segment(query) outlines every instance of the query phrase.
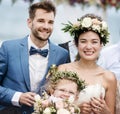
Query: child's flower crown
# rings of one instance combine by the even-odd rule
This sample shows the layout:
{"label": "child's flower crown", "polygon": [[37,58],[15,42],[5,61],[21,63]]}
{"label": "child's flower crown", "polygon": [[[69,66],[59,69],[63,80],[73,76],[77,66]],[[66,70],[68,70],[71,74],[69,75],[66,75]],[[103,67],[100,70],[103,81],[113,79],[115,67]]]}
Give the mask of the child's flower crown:
{"label": "child's flower crown", "polygon": [[77,74],[77,73],[70,71],[57,71],[57,66],[56,65],[52,65],[49,71],[49,77],[48,77],[51,84],[56,85],[58,81],[62,79],[66,79],[74,81],[77,85],[78,86],[78,90],[80,91],[84,89],[86,85],[84,80],[79,79],[78,75]]}
{"label": "child's flower crown", "polygon": [[78,38],[82,30],[83,33],[84,32],[89,31],[93,31],[99,34],[100,37],[103,44],[104,46],[108,41],[109,35],[107,23],[105,21],[99,20],[99,19],[95,17],[93,18],[89,16],[86,16],[86,17],[79,19],[77,19],[77,22],[73,24],[74,23],[68,22],[68,24],[64,24],[65,26],[62,30],[65,32],[69,32],[71,36],[77,37]]}

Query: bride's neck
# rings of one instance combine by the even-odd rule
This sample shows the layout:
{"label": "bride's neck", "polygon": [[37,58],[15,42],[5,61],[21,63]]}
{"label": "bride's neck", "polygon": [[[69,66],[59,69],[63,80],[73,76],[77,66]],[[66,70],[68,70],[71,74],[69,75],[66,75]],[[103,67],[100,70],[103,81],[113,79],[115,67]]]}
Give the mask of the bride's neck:
{"label": "bride's neck", "polygon": [[97,62],[89,61],[79,60],[78,63],[79,67],[83,68],[87,68],[92,69],[97,68],[99,66],[95,63]]}

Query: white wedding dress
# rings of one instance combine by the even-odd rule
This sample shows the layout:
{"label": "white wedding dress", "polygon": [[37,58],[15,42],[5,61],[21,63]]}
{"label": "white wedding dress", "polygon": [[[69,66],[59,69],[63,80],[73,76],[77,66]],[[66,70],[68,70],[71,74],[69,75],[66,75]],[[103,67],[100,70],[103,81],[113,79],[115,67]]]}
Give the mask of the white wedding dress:
{"label": "white wedding dress", "polygon": [[[101,94],[102,95],[104,99],[105,93],[105,88],[100,84],[96,84],[94,85],[90,85],[88,86],[80,92],[78,102],[80,104],[84,102],[89,102],[92,97],[96,97],[99,98]],[[117,86],[116,101],[116,113],[114,114],[120,114],[120,80],[118,81],[117,82]]]}
{"label": "white wedding dress", "polygon": [[78,103],[80,103],[80,104],[84,102],[89,102],[90,101],[92,97],[100,98],[101,94],[104,99],[105,94],[105,90],[103,86],[100,84],[96,84],[94,85],[89,85],[84,89],[81,91],[80,92],[79,96]]}

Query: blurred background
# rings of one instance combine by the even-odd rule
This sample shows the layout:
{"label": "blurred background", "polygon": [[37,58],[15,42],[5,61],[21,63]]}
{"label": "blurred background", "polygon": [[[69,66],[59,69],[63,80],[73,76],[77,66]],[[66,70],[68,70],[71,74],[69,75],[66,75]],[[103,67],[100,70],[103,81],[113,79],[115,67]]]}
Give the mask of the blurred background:
{"label": "blurred background", "polygon": [[[62,32],[61,30],[63,26],[62,23],[67,23],[68,21],[75,22],[77,18],[79,18],[83,15],[87,13],[92,13],[97,14],[97,15],[102,17],[105,21],[107,21],[110,33],[110,41],[108,45],[111,44],[117,43],[120,39],[120,23],[119,25],[120,19],[120,0],[53,0],[57,7],[57,14],[55,20],[54,30],[52,34],[51,39],[54,43],[62,43],[68,41],[72,39],[70,35],[69,37],[69,34]],[[0,31],[0,42],[4,41],[5,40],[15,39],[23,37],[29,34],[29,30],[27,26],[28,10],[29,4],[37,2],[42,0],[0,0],[0,26],[1,24]]]}

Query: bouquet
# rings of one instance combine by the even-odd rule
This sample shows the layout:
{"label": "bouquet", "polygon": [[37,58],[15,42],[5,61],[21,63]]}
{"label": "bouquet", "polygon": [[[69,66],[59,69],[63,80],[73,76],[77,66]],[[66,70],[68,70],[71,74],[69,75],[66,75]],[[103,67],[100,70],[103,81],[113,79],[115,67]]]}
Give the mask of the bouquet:
{"label": "bouquet", "polygon": [[80,114],[80,108],[73,103],[74,100],[72,96],[67,100],[61,99],[62,98],[57,98],[53,96],[48,96],[45,92],[43,97],[42,97],[38,95],[35,96],[34,112],[31,114]]}

